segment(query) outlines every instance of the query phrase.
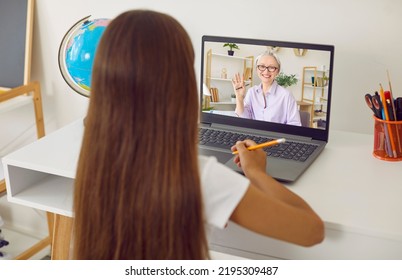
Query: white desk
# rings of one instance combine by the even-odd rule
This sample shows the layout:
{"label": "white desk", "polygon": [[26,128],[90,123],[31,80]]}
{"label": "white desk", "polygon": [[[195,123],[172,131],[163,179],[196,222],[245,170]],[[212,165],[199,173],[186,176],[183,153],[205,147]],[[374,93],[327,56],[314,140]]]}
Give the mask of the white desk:
{"label": "white desk", "polygon": [[[373,136],[336,131],[332,131],[327,147],[309,169],[293,184],[287,186],[305,199],[319,214],[325,222],[326,237],[323,243],[311,248],[305,248],[258,235],[231,223],[225,230],[216,230],[213,234],[212,249],[216,251],[248,258],[325,259],[402,259],[402,162],[386,162],[372,157]],[[70,217],[72,216],[73,183],[83,130],[81,119],[3,158],[7,188],[8,201]]]}

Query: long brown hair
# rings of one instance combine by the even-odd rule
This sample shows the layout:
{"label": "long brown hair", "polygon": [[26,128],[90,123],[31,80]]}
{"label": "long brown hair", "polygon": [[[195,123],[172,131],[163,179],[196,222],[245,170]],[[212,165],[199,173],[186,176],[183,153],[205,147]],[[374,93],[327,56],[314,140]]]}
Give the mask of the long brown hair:
{"label": "long brown hair", "polygon": [[156,12],[143,10],[136,10],[123,13],[113,20],[106,29],[98,47],[93,70],[91,94],[83,142],[77,170],[74,200],[75,221],[74,226],[74,259],[208,259],[208,249],[204,227],[202,200],[198,167],[197,150],[198,95],[194,69],[194,51],[188,35],[182,26],[170,16]]}

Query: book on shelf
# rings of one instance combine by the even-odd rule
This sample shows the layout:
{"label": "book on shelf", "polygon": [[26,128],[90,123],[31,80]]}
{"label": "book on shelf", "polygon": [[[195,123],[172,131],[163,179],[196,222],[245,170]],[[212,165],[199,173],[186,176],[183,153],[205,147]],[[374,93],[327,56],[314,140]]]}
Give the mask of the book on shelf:
{"label": "book on shelf", "polygon": [[211,89],[210,87],[211,97],[211,102],[219,102],[219,95],[218,88],[216,88],[212,87]]}
{"label": "book on shelf", "polygon": [[250,80],[252,79],[251,74],[252,76],[251,69],[252,71],[251,67],[247,67],[245,70],[244,75],[244,80]]}

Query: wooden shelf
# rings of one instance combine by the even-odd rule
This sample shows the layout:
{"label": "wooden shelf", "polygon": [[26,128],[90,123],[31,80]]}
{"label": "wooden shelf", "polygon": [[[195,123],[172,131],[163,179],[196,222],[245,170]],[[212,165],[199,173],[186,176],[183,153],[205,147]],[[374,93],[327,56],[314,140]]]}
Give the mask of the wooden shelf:
{"label": "wooden shelf", "polygon": [[[215,81],[230,82],[231,84],[232,80],[231,79],[227,79],[216,77],[211,77],[210,79],[211,81]],[[244,81],[245,86],[249,86],[251,83],[251,81],[249,80],[245,80],[247,81]]]}
{"label": "wooden shelf", "polygon": [[[328,85],[321,86],[317,86],[310,81],[313,77],[314,81],[321,79],[319,84],[324,84],[324,78],[328,72],[328,70],[321,70],[317,68],[319,67],[313,66],[303,66],[302,89],[302,93],[301,102],[306,103],[312,105],[309,107],[310,113],[310,127],[314,127],[314,122],[317,118],[314,112],[316,108],[314,107],[319,105],[322,111],[324,106],[328,106],[326,100],[328,92]],[[319,96],[320,102],[316,102]],[[322,116],[321,119],[326,118],[326,116]]]}
{"label": "wooden shelf", "polygon": [[221,102],[210,102],[211,105],[233,105],[237,104],[235,102],[227,101],[223,101]]}
{"label": "wooden shelf", "polygon": [[[226,54],[213,52],[213,49],[209,49],[206,54],[205,67],[205,72],[204,81],[203,81],[209,90],[216,89],[216,90],[220,98],[214,98],[210,100],[230,100],[231,94],[234,93],[232,85],[232,77],[237,73],[242,73],[246,76],[245,85],[249,86],[253,84],[253,78],[254,56],[230,56]],[[217,109],[224,109],[229,104],[236,104],[229,101],[219,102],[212,102],[208,100],[202,105],[206,108],[210,107],[210,104],[217,106],[223,105],[224,106]],[[230,74],[222,70],[226,69],[230,69]]]}
{"label": "wooden shelf", "polygon": [[248,57],[234,56],[236,55],[230,56],[226,54],[221,54],[212,52],[211,55],[225,58],[231,59],[248,60],[253,61],[254,58],[252,57]]}
{"label": "wooden shelf", "polygon": [[322,87],[320,86],[313,86],[312,83],[305,83],[304,87],[305,86],[307,88],[323,89],[329,88],[328,87],[327,85]]}

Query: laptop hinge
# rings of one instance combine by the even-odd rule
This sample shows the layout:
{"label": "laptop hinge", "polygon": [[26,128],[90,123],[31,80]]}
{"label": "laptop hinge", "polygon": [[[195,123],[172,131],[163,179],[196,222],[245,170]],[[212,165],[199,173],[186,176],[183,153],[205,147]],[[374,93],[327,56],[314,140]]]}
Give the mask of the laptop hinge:
{"label": "laptop hinge", "polygon": [[212,124],[211,123],[201,122],[199,123],[199,127],[207,127],[208,128],[212,126]]}

